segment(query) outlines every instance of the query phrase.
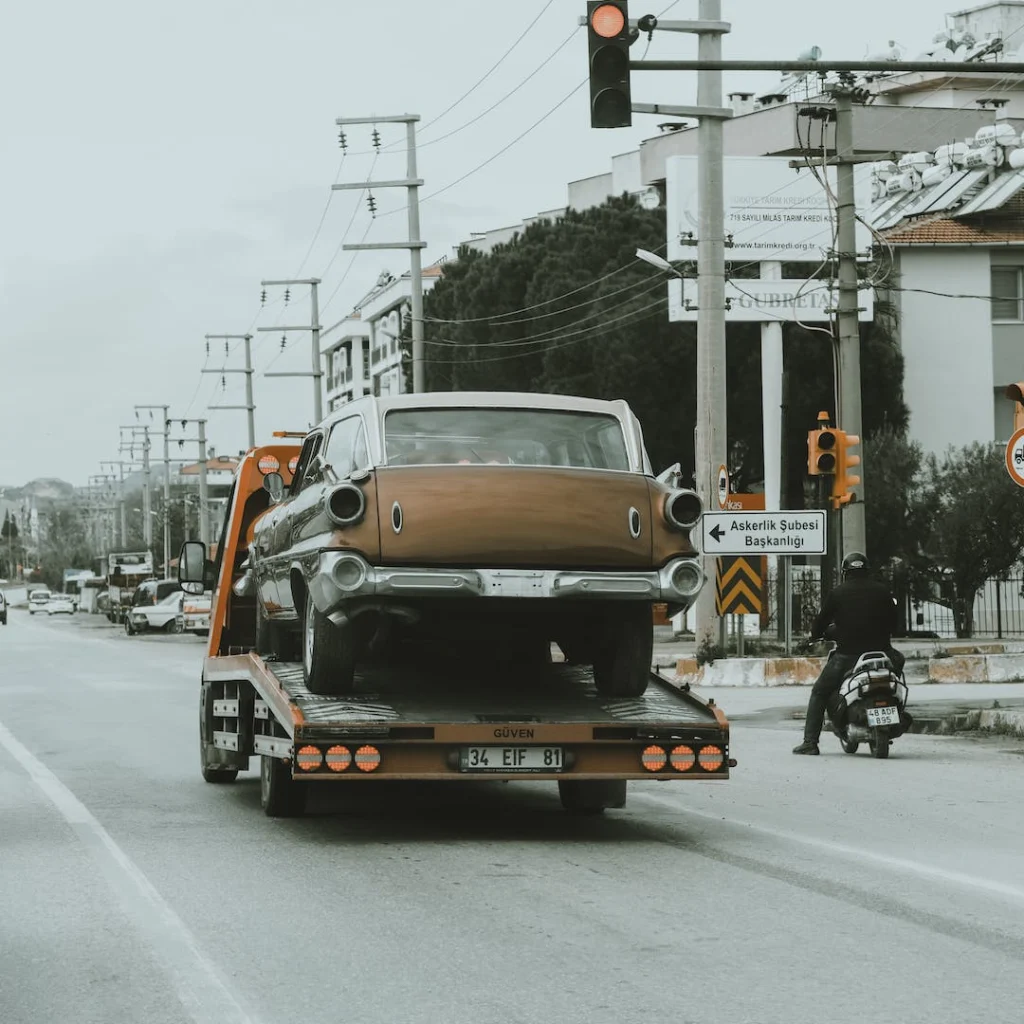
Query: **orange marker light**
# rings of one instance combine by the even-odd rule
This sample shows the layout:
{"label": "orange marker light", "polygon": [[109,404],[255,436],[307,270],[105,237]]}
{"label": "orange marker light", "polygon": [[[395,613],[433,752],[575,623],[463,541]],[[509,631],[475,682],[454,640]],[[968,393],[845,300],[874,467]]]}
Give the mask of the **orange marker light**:
{"label": "orange marker light", "polygon": [[378,769],[381,763],[381,755],[378,749],[372,746],[361,746],[356,752],[355,757],[356,766],[359,770],[368,773],[372,772]]}
{"label": "orange marker light", "polygon": [[712,772],[721,768],[724,763],[724,756],[723,752],[719,747],[710,745],[702,748],[699,753],[698,758],[701,768],[708,772]]}
{"label": "orange marker light", "polygon": [[338,773],[343,772],[351,766],[353,758],[350,750],[344,746],[332,746],[327,750],[326,757],[326,763],[328,768],[332,771]]}
{"label": "orange marker light", "polygon": [[265,455],[259,459],[258,467],[261,474],[266,475],[273,472],[277,472],[280,468],[280,462],[274,455]]}
{"label": "orange marker light", "polygon": [[625,26],[625,18],[621,8],[611,4],[605,4],[595,9],[591,17],[591,26],[594,32],[603,38],[616,38],[622,33]]}
{"label": "orange marker light", "polygon": [[323,756],[319,748],[314,746],[305,746],[300,748],[296,755],[296,763],[300,770],[308,772],[318,769],[323,764]]}
{"label": "orange marker light", "polygon": [[288,469],[291,474],[294,474],[298,464],[298,455],[292,457],[289,461],[288,465]]}
{"label": "orange marker light", "polygon": [[662,770],[666,766],[667,760],[667,756],[665,750],[659,746],[654,745],[646,747],[642,754],[642,763],[644,768],[651,772],[657,772]]}
{"label": "orange marker light", "polygon": [[678,771],[683,772],[687,771],[693,768],[696,762],[696,756],[692,748],[688,746],[683,745],[675,747],[671,752],[670,761],[673,768]]}

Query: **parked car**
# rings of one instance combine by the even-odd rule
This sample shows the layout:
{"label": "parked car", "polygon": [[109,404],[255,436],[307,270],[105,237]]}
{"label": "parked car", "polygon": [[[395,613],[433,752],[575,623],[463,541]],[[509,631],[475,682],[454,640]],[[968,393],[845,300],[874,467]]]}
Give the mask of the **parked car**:
{"label": "parked car", "polygon": [[182,604],[182,631],[204,637],[209,635],[212,603],[212,594],[208,592],[201,595],[186,595]]}
{"label": "parked car", "polygon": [[48,589],[38,589],[31,592],[29,596],[29,607],[30,615],[34,615],[37,612],[42,612],[46,611],[46,607],[52,595]]}
{"label": "parked car", "polygon": [[8,606],[4,592],[0,590],[0,624],[5,625],[7,624],[8,614]]}
{"label": "parked car", "polygon": [[53,593],[45,606],[46,613],[51,616],[57,614],[75,614],[75,608],[74,601],[70,595],[58,593]]}
{"label": "parked car", "polygon": [[551,395],[502,393],[433,393],[380,398],[369,396],[345,405],[306,436],[288,493],[279,473],[265,476],[273,504],[254,524],[248,578],[256,592],[256,650],[286,660],[301,652],[306,686],[316,694],[347,693],[375,637],[388,637],[388,648],[410,643],[431,656],[486,650],[491,658],[528,665],[549,661],[555,641],[569,662],[592,666],[596,688],[603,696],[622,697],[643,694],[650,676],[653,603],[666,603],[671,615],[692,605],[705,581],[688,534],[703,514],[697,494],[669,486],[677,467],[655,479],[637,419],[626,403]]}
{"label": "parked car", "polygon": [[184,595],[179,589],[166,595],[156,604],[137,607],[131,609],[125,620],[125,631],[130,636],[145,632],[162,630],[169,633],[180,632],[179,618]]}

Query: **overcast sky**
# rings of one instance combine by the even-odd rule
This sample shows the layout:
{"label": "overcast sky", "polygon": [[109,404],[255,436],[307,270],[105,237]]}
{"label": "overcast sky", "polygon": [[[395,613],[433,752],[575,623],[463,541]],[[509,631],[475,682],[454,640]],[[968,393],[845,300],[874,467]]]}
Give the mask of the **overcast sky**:
{"label": "overcast sky", "polygon": [[[202,376],[205,333],[242,333],[254,326],[301,322],[308,314],[308,289],[293,290],[291,308],[260,307],[260,278],[321,277],[322,323],[340,320],[386,267],[398,274],[408,267],[404,252],[362,254],[335,253],[350,223],[348,241],[403,238],[405,215],[371,218],[355,193],[335,193],[319,236],[309,250],[341,158],[334,117],[413,112],[422,114],[420,169],[429,194],[490,158],[564,99],[586,76],[586,40],[581,28],[533,79],[481,120],[431,146],[430,141],[467,124],[522,82],[573,33],[583,0],[435,0],[176,0],[174,4],[120,0],[6,4],[3,21],[0,229],[0,487],[50,475],[81,484],[117,453],[119,425],[134,422],[135,403],[168,403],[174,416],[209,417],[208,436],[219,452],[235,452],[245,445],[245,413],[208,411],[207,405],[242,402],[242,376]],[[472,232],[498,227],[565,203],[567,181],[606,171],[611,155],[635,148],[660,119],[639,117],[633,130],[592,131],[584,87],[502,155],[422,208],[427,261],[446,255]],[[896,39],[914,55],[944,23],[945,4],[934,0],[902,5],[874,0],[839,6],[814,0],[724,0],[735,31],[724,41],[728,58],[787,59],[814,43],[828,56],[856,60]],[[257,440],[275,429],[303,429],[312,414],[309,379],[263,379],[256,373]],[[255,344],[257,370],[305,370],[310,365],[308,335],[291,335],[291,348],[281,356],[279,335],[262,334]],[[634,101],[693,102],[694,75],[634,75]],[[349,150],[338,180],[366,180],[372,162],[369,127],[349,129]],[[393,179],[405,173],[399,126],[381,126],[384,150],[372,173]],[[661,33],[650,46],[650,58],[694,56],[694,38]],[[539,13],[530,33],[484,82],[436,123],[431,123],[486,73]],[[725,89],[769,89],[778,77],[742,75],[726,80]],[[378,192],[380,214],[403,203],[401,192]],[[631,4],[631,16],[663,11],[669,0]],[[696,0],[680,0],[669,17],[696,17]],[[223,346],[215,344],[208,367],[223,366]],[[241,351],[234,351],[227,365],[241,367]]]}

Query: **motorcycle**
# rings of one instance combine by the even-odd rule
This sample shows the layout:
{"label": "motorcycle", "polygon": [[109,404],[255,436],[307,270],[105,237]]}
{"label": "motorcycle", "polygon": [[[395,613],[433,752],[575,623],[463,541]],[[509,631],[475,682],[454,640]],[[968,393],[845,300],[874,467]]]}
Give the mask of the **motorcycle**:
{"label": "motorcycle", "polygon": [[[866,742],[873,757],[883,759],[888,757],[892,741],[909,729],[911,719],[906,710],[909,693],[907,683],[884,651],[863,653],[844,678],[837,695],[828,710],[833,729],[847,754],[856,754],[861,743]],[[836,643],[828,639],[831,645],[830,658],[836,649]]]}

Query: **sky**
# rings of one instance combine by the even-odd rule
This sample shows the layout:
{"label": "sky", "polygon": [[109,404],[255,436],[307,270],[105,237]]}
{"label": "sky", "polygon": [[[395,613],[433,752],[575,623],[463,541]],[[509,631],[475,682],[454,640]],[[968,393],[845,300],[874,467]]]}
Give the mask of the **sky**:
{"label": "sky", "polygon": [[[207,357],[204,335],[253,331],[257,442],[279,429],[306,429],[313,412],[309,378],[262,378],[262,372],[309,369],[309,334],[292,334],[283,353],[280,334],[256,333],[257,327],[309,322],[309,288],[293,288],[286,308],[281,289],[269,289],[266,307],[260,304],[260,279],[320,277],[321,322],[328,327],[343,318],[385,269],[399,275],[409,266],[405,252],[340,252],[340,243],[404,238],[403,192],[379,189],[374,220],[357,192],[330,192],[331,182],[404,177],[403,127],[381,124],[382,152],[374,161],[370,126],[350,128],[343,162],[335,117],[418,113],[423,195],[445,189],[421,208],[426,263],[447,255],[473,232],[500,227],[566,203],[566,182],[608,171],[612,155],[634,149],[663,118],[636,115],[632,129],[591,130],[586,86],[587,58],[583,0],[292,0],[178,0],[173,5],[113,0],[8,4],[4,13],[5,54],[0,69],[3,108],[0,159],[0,488],[52,476],[83,486],[104,460],[119,459],[119,427],[135,421],[135,404],[169,404],[173,418],[206,418],[209,442],[218,453],[235,454],[246,445],[245,413],[208,408],[243,403],[243,375],[200,372],[243,366],[241,349],[214,342]],[[895,40],[915,55],[943,25],[948,5],[931,0],[905,6],[874,0],[839,6],[811,0],[723,0],[723,15],[734,27],[723,43],[727,59],[793,59],[812,44],[836,59],[862,59]],[[633,75],[634,102],[694,103],[695,75],[642,73]],[[695,57],[693,36],[656,32],[647,55],[651,60]],[[769,91],[778,75],[727,75],[724,90]],[[630,16],[665,12],[670,0],[633,1]],[[696,0],[679,0],[665,17],[696,18]],[[174,446],[171,457],[190,457],[197,445]],[[196,426],[178,424],[172,437],[195,436]]]}

